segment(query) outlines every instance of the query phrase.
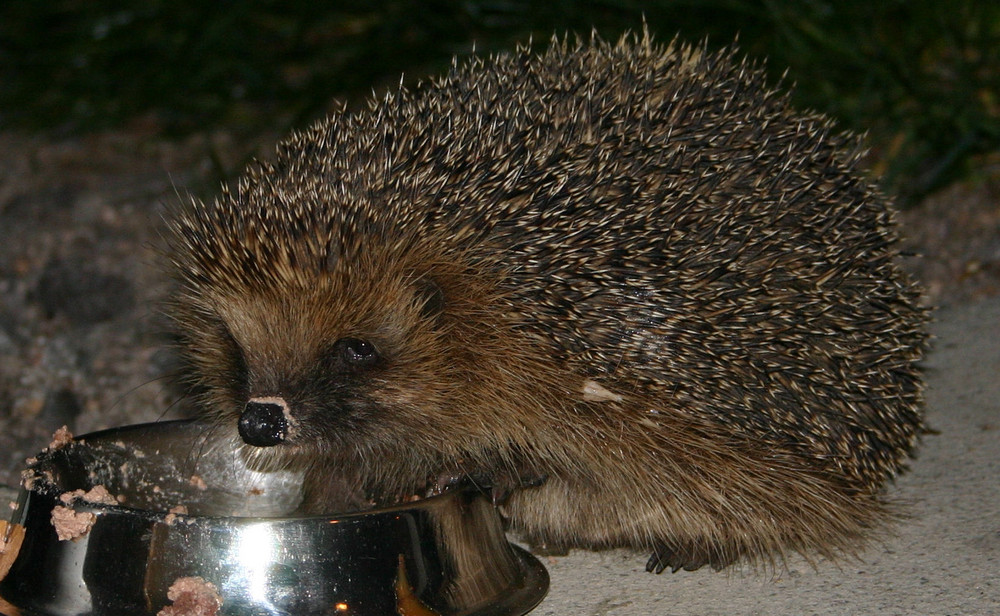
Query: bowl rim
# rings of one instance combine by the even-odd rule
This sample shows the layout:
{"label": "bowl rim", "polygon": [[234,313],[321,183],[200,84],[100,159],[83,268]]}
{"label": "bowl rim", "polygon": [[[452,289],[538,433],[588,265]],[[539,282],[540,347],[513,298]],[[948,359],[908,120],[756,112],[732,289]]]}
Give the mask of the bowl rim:
{"label": "bowl rim", "polygon": [[[55,448],[48,447],[33,456],[23,472],[18,501],[13,517],[31,495],[54,499],[56,504],[81,512],[94,512],[101,511],[135,515],[163,522],[169,514],[191,522],[196,521],[227,520],[230,524],[240,520],[246,520],[254,523],[294,521],[327,521],[395,514],[432,506],[467,493],[477,493],[489,498],[489,494],[470,483],[446,489],[439,493],[413,501],[375,507],[368,509],[338,512],[280,515],[235,515],[184,513],[172,512],[168,510],[131,506],[123,503],[115,504],[88,501],[78,496],[66,501],[61,501],[61,496],[76,490],[62,487],[44,473],[42,467],[46,461],[57,455],[69,455],[65,450],[73,445],[86,446],[88,440],[116,441],[120,435],[135,431],[170,429],[171,427],[214,426],[196,419],[173,419],[124,425],[94,431],[73,437],[70,442]],[[30,488],[24,485],[29,472],[33,473]]]}

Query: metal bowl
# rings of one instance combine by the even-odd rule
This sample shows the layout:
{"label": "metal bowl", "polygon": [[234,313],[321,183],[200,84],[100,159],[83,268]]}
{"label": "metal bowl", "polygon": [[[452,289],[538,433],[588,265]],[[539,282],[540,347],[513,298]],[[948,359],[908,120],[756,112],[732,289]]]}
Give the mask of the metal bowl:
{"label": "metal bowl", "polygon": [[[301,475],[294,472],[261,472],[250,469],[227,439],[216,439],[204,425],[190,422],[165,422],[125,427],[86,435],[64,446],[43,452],[27,471],[30,489],[23,489],[9,527],[24,526],[24,538],[17,557],[0,586],[0,613],[31,615],[154,615],[171,605],[164,613],[185,616],[177,590],[167,595],[178,579],[201,578],[220,604],[219,615],[376,615],[381,616],[520,615],[529,611],[546,595],[548,574],[536,559],[506,541],[496,509],[477,491],[457,490],[410,504],[344,515],[299,517],[291,515],[302,500]],[[53,524],[53,512],[92,523],[77,539],[59,539]],[[88,490],[101,484],[122,504],[102,504],[62,495],[73,490]],[[185,505],[188,515],[167,512],[175,505]]]}

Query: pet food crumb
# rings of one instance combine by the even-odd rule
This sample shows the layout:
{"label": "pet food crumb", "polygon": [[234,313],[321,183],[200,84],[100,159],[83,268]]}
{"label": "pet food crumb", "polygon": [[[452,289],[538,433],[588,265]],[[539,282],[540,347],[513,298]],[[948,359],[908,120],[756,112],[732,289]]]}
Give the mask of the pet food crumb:
{"label": "pet food crumb", "polygon": [[91,528],[96,521],[97,517],[94,513],[88,512],[77,512],[70,508],[58,505],[52,509],[51,516],[51,522],[56,531],[58,539],[61,541],[76,539],[85,535]]}
{"label": "pet food crumb", "polygon": [[183,505],[180,505],[170,508],[167,515],[166,515],[164,520],[167,525],[172,525],[178,520],[177,515],[187,515],[188,511],[187,507]]}
{"label": "pet food crumb", "polygon": [[50,443],[47,448],[50,451],[55,451],[69,444],[73,439],[73,435],[65,425],[56,430]]}
{"label": "pet food crumb", "polygon": [[207,485],[203,479],[198,475],[192,475],[189,481],[191,485],[202,491],[207,490]]}
{"label": "pet food crumb", "polygon": [[32,469],[24,469],[21,473],[22,485],[26,490],[33,490],[35,484],[39,479],[45,482],[51,483],[55,480],[50,470],[41,471],[41,477]]}
{"label": "pet food crumb", "polygon": [[87,491],[80,489],[63,493],[58,497],[64,504],[68,504],[74,499],[79,498],[88,503],[95,504],[116,505],[124,499],[120,497],[116,498],[102,485],[98,485]]}
{"label": "pet food crumb", "polygon": [[157,616],[215,616],[221,607],[222,599],[215,585],[199,577],[183,577],[177,579],[170,587],[167,594],[168,598],[173,604],[165,607],[158,612]]}

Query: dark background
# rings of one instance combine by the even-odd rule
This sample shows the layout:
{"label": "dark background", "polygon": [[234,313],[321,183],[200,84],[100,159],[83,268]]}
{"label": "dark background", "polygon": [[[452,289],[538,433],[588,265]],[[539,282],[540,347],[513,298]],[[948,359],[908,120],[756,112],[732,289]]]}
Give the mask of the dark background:
{"label": "dark background", "polygon": [[1000,3],[988,0],[663,0],[651,3],[628,0],[574,0],[360,1],[329,3],[306,1],[59,0],[48,2],[9,0],[0,4],[0,127],[66,132],[113,128],[143,116],[165,134],[181,135],[219,125],[245,132],[300,126],[323,112],[334,98],[353,100],[388,85],[440,73],[455,55],[501,51],[531,38],[542,47],[554,32],[588,35],[593,27],[608,39],[642,27],[643,18],[662,42],[675,36],[719,48],[737,39],[746,55],[765,59],[776,83],[785,71],[799,105],[829,113],[850,129],[870,132],[874,168],[907,203],[968,175],[1000,144],[1000,71]]}

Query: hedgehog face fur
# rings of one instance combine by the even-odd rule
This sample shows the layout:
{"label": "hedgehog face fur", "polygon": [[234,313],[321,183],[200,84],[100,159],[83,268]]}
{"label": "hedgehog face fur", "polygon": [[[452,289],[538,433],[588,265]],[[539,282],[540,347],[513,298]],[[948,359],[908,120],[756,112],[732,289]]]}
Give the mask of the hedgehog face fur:
{"label": "hedgehog face fur", "polygon": [[917,305],[918,292],[894,263],[892,216],[886,201],[860,174],[855,139],[834,132],[827,119],[790,110],[786,96],[767,88],[761,71],[726,51],[714,54],[677,44],[658,47],[646,37],[574,45],[557,41],[541,56],[527,51],[456,65],[446,77],[409,91],[402,89],[356,113],[339,112],[279,145],[276,163],[256,163],[212,204],[193,204],[171,220],[171,258],[180,289],[171,307],[204,409],[224,428],[239,431],[260,464],[311,468],[309,508],[336,508],[323,477],[331,466],[352,470],[351,490],[378,501],[425,486],[429,478],[467,476],[493,486],[512,525],[539,541],[580,546],[628,545],[653,550],[650,569],[727,565],[741,558],[764,562],[789,550],[829,554],[855,549],[885,517],[881,488],[901,468],[920,430],[921,380],[915,365],[924,352],[926,314]]}

